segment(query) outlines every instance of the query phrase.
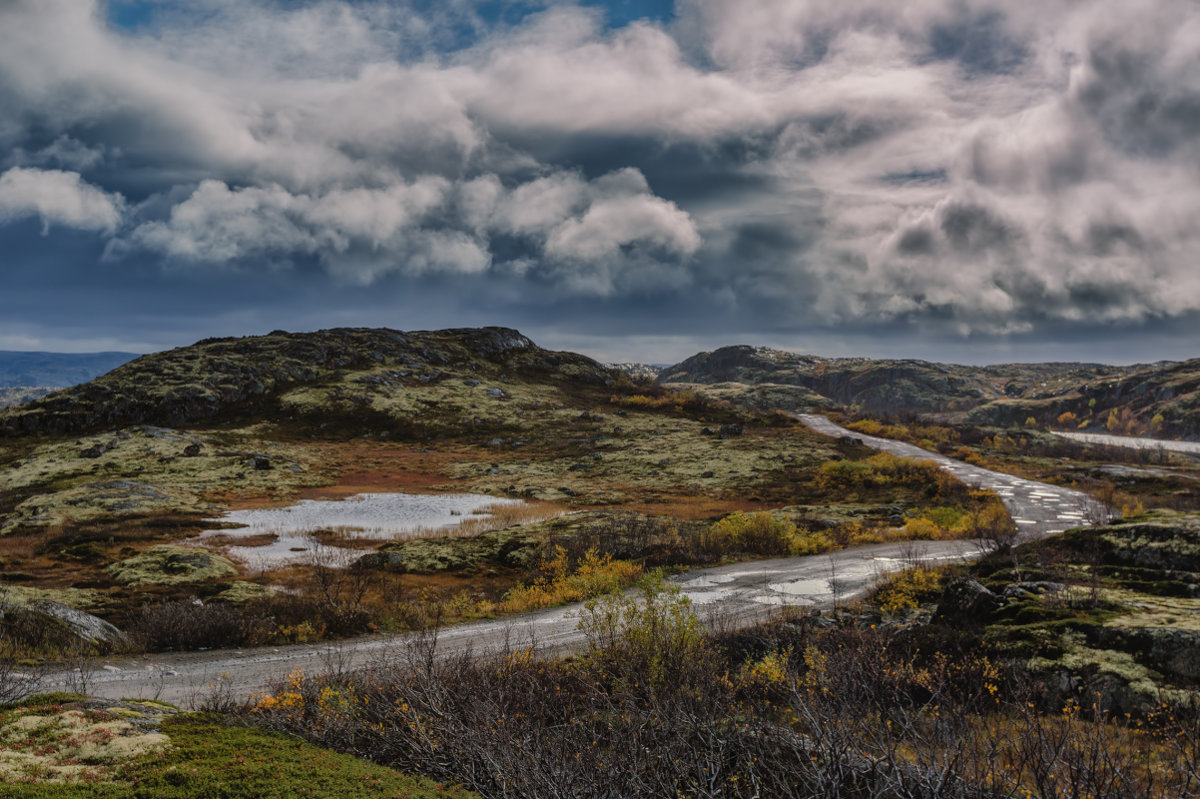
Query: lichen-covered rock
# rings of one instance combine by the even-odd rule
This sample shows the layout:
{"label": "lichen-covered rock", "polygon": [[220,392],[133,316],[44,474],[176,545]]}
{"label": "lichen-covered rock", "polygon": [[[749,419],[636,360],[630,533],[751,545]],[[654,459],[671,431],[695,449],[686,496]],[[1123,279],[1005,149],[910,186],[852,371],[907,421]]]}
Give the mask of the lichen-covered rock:
{"label": "lichen-covered rock", "polygon": [[221,555],[198,548],[164,545],[151,548],[137,555],[110,565],[106,570],[114,579],[127,584],[173,584],[231,577],[237,575],[237,569],[231,561]]}

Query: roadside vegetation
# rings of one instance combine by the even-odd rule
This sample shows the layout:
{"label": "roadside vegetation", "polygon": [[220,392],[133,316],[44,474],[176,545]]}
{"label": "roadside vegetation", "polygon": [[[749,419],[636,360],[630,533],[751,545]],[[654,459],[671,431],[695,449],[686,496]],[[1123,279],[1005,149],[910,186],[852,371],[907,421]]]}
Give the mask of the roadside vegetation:
{"label": "roadside vegetation", "polygon": [[1095,797],[1099,799],[1183,799],[1200,795],[1200,731],[1194,709],[1161,706],[1136,716],[1112,716],[1088,696],[1063,698],[1024,669],[947,641],[933,647],[934,633],[921,635],[844,612],[833,621],[804,614],[740,632],[707,632],[688,602],[669,591],[649,589],[640,597],[611,596],[593,603],[580,621],[589,641],[580,655],[558,659],[525,649],[442,657],[431,639],[401,658],[355,674],[292,675],[240,711],[247,721],[439,780],[455,780],[487,797],[832,797]]}

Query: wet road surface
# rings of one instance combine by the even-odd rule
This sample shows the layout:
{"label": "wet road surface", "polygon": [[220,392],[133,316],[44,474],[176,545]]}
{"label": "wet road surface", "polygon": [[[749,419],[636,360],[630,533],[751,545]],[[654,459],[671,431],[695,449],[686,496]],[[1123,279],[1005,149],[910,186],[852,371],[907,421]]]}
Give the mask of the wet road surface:
{"label": "wet road surface", "polygon": [[859,439],[868,446],[900,456],[931,460],[969,485],[994,491],[1004,504],[1024,537],[1038,537],[1105,520],[1109,516],[1099,502],[1083,492],[993,471],[941,455],[904,442],[861,434],[839,426],[822,416],[811,414],[795,414],[794,417],[816,432],[836,437],[846,436]]}
{"label": "wet road surface", "polygon": [[1065,432],[1052,431],[1053,435],[1083,443],[1110,446],[1117,446],[1137,449],[1173,451],[1196,455],[1200,455],[1200,442],[1190,441],[1181,441],[1105,434]]}
{"label": "wet road surface", "polygon": [[[219,691],[240,698],[265,690],[271,682],[298,670],[310,674],[337,668],[363,667],[379,659],[395,660],[416,640],[412,635],[366,637],[345,642],[189,653],[168,653],[124,659],[107,659],[86,672],[48,675],[39,690],[78,690],[91,695],[115,698],[159,698],[188,708]],[[741,626],[767,618],[781,605],[825,605],[865,592],[881,575],[923,562],[943,562],[970,559],[981,554],[978,542],[952,541],[944,542],[908,542],[862,547],[820,555],[740,563],[688,572],[673,579],[703,617]],[[445,653],[498,651],[506,646],[534,646],[550,650],[571,648],[585,640],[577,628],[582,605],[573,605],[501,619],[467,623],[442,629],[438,635],[438,651]]]}

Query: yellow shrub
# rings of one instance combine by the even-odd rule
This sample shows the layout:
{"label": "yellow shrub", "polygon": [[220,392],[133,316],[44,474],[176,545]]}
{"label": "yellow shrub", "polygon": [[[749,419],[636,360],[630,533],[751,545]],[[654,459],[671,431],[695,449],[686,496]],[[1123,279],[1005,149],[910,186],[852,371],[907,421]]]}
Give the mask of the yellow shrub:
{"label": "yellow shrub", "polygon": [[917,540],[936,540],[942,538],[942,530],[937,524],[930,520],[925,518],[914,518],[906,521],[904,527],[904,531],[907,538]]}
{"label": "yellow shrub", "polygon": [[886,613],[893,614],[916,608],[921,602],[930,599],[942,589],[943,573],[940,569],[929,569],[917,567],[898,573],[876,591],[874,599],[876,604]]}
{"label": "yellow shrub", "polygon": [[627,561],[613,560],[611,554],[600,554],[595,550],[589,550],[571,574],[565,550],[557,546],[555,559],[543,564],[543,572],[548,575],[530,585],[517,585],[505,595],[499,606],[504,612],[521,612],[589,599],[619,590],[634,583],[642,577],[643,570],[640,565]]}
{"label": "yellow shrub", "polygon": [[714,523],[703,539],[703,545],[709,552],[720,553],[741,552],[768,555],[799,555],[814,554],[828,550],[832,545],[828,538],[820,532],[799,529],[791,521],[776,518],[768,512],[747,513],[735,512]]}

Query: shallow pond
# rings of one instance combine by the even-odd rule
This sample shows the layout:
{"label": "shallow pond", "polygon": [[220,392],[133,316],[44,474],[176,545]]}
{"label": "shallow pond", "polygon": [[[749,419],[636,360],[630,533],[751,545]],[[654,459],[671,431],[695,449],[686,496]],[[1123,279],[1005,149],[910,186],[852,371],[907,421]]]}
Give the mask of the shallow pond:
{"label": "shallow pond", "polygon": [[231,511],[212,521],[242,525],[238,528],[206,530],[192,543],[227,543],[226,555],[259,571],[296,563],[320,562],[336,566],[347,565],[368,550],[319,542],[315,534],[330,531],[346,538],[392,540],[453,530],[465,521],[487,515],[487,509],[501,506],[525,504],[519,500],[472,494],[365,493],[340,500],[304,500],[287,507]]}

